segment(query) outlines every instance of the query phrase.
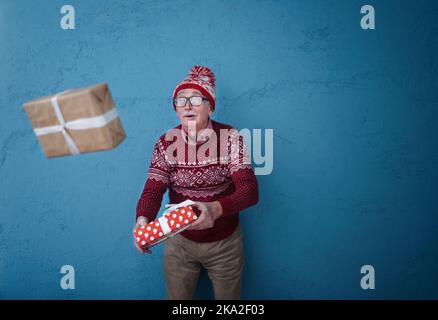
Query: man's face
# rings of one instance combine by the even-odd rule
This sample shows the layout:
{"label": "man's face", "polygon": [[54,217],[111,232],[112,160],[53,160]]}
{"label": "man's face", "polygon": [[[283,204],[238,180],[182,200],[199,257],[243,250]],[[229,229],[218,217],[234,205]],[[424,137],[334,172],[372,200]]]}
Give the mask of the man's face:
{"label": "man's face", "polygon": [[[202,130],[207,127],[208,123],[209,116],[212,114],[210,102],[203,99],[201,104],[198,106],[193,106],[188,99],[186,105],[181,107],[176,106],[176,112],[182,126],[187,129],[189,121],[195,121],[196,125],[196,131]],[[199,90],[188,88],[190,89],[184,89],[179,91],[176,98],[182,97],[189,98],[193,96],[201,97],[206,98]]]}

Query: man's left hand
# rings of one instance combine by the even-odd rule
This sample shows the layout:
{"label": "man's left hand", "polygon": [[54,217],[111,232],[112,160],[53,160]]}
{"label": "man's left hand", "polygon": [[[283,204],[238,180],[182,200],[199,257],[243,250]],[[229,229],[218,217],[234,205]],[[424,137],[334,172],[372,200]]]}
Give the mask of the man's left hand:
{"label": "man's left hand", "polygon": [[215,220],[222,215],[222,205],[217,201],[212,202],[195,202],[192,206],[200,210],[200,214],[197,219],[187,230],[200,230],[207,229],[213,227]]}

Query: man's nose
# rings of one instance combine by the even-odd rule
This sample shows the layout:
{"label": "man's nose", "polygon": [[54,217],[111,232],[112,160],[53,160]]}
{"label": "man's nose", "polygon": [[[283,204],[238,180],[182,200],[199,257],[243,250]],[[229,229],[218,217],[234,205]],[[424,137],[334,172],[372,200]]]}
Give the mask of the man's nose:
{"label": "man's nose", "polygon": [[191,109],[192,107],[192,105],[189,99],[188,98],[184,107],[186,109]]}

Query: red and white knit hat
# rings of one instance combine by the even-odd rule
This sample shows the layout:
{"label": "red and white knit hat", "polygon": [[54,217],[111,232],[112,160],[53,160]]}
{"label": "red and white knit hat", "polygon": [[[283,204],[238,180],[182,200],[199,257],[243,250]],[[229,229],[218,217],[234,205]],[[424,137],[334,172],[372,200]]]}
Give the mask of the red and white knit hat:
{"label": "red and white knit hat", "polygon": [[190,88],[198,90],[209,100],[213,111],[215,107],[215,77],[213,72],[207,67],[196,65],[191,68],[191,69],[187,76],[182,82],[177,85],[173,93],[173,100],[179,91],[183,89]]}

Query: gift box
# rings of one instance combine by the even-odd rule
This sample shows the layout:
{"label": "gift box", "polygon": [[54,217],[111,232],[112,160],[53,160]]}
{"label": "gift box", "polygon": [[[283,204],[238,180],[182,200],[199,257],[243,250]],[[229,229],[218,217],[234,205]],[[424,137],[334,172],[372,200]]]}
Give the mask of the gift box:
{"label": "gift box", "polygon": [[114,105],[112,97],[107,84],[103,83],[84,88],[69,90],[54,95],[36,99],[24,104],[24,108],[30,120],[40,144],[47,158],[69,155],[77,155],[81,153],[113,149],[124,140],[126,136]]}
{"label": "gift box", "polygon": [[168,208],[161,217],[143,226],[134,229],[133,231],[135,240],[141,247],[151,247],[181,232],[191,226],[198,218],[192,207],[193,201],[188,200]]}

